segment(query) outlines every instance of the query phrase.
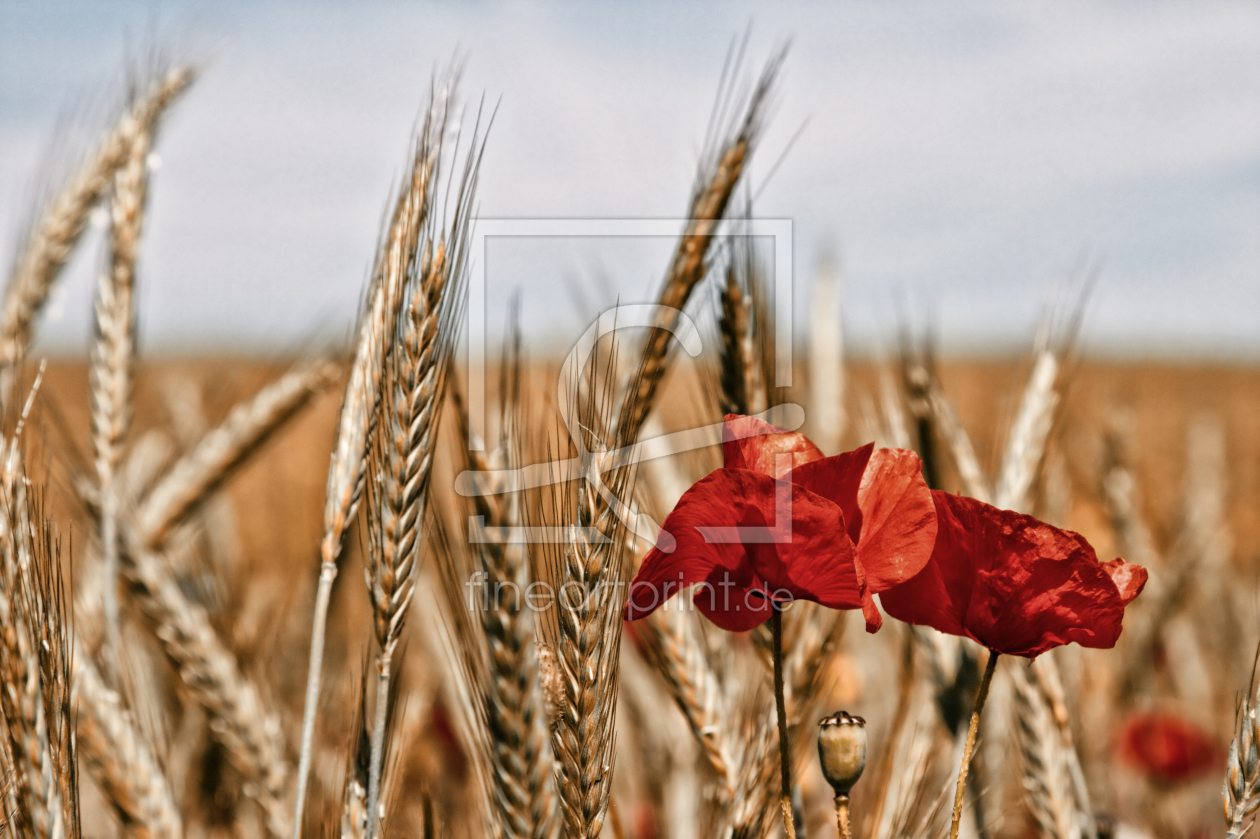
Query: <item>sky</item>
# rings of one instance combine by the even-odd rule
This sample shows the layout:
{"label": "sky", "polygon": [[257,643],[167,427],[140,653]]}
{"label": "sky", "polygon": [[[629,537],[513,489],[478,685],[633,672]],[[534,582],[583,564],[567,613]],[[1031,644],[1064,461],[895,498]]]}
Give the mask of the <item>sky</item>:
{"label": "sky", "polygon": [[[0,2],[0,262],[10,264],[36,199],[100,127],[125,90],[127,71],[155,49],[201,62],[203,75],[163,126],[156,151],[139,274],[141,340],[145,352],[286,352],[345,337],[351,328],[388,196],[403,167],[412,130],[435,75],[458,59],[469,122],[479,105],[493,114],[478,189],[477,214],[488,219],[680,219],[684,214],[726,54],[748,32],[744,76],[751,78],[782,44],[790,43],[767,128],[748,175],[756,217],[790,220],[794,309],[800,335],[809,324],[812,279],[827,258],[841,270],[844,338],[854,352],[890,350],[903,320],[933,327],[946,353],[1026,349],[1054,296],[1095,275],[1080,340],[1088,353],[1128,356],[1260,359],[1260,2],[957,2],[495,4],[207,2]],[[491,333],[518,292],[526,340],[551,350],[576,340],[599,306],[650,299],[668,260],[670,238],[563,238],[492,240],[482,254]],[[92,279],[103,259],[102,225],[96,225],[55,291],[38,331],[41,352],[82,353],[90,336]]]}

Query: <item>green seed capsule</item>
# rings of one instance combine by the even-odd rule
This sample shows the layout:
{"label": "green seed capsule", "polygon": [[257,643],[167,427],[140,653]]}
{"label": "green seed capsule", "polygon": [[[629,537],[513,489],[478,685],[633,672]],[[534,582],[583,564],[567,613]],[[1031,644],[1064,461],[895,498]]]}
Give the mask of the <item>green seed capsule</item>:
{"label": "green seed capsule", "polygon": [[860,778],[866,764],[867,738],[864,719],[850,714],[845,711],[840,711],[821,720],[818,744],[821,765],[824,776],[833,789],[836,796],[847,796],[854,785]]}

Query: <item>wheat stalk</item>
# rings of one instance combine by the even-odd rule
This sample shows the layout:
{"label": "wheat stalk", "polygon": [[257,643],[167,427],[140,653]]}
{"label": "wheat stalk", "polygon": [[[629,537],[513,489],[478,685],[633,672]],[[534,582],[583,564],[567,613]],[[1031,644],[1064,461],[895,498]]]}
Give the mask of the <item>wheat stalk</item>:
{"label": "wheat stalk", "polygon": [[110,252],[109,270],[99,276],[95,309],[95,338],[92,347],[89,372],[92,436],[100,505],[98,522],[104,572],[102,584],[104,615],[111,656],[118,656],[120,649],[118,590],[120,501],[117,474],[131,418],[132,378],[135,352],[134,303],[135,270],[147,193],[146,161],[150,145],[150,135],[142,129],[134,134],[126,157],[114,173],[111,205]]}
{"label": "wheat stalk", "polygon": [[10,273],[0,314],[0,404],[7,403],[14,371],[30,343],[36,318],[54,282],[85,229],[89,211],[110,186],[115,170],[124,164],[138,134],[153,134],[160,116],[193,81],[195,72],[189,67],[180,65],[152,82],[144,94],[136,99],[105,136],[97,148],[46,205],[23,246]]}
{"label": "wheat stalk", "polygon": [[[611,455],[586,453],[580,457],[580,483],[564,509],[564,524],[572,538],[551,556],[561,593],[557,608],[558,637],[554,647],[564,689],[563,716],[553,736],[553,748],[559,762],[559,789],[565,836],[571,839],[595,839],[599,836],[611,789],[619,645],[621,630],[621,594],[616,584],[621,581],[625,541],[624,526],[613,507],[600,496]],[[605,488],[617,497],[624,497],[629,470],[622,465]]]}
{"label": "wheat stalk", "polygon": [[657,301],[661,313],[645,344],[632,388],[622,403],[616,436],[620,445],[633,444],[652,409],[657,391],[666,371],[672,333],[669,327],[675,324],[696,286],[706,275],[706,259],[717,230],[762,129],[765,108],[783,58],[782,52],[768,63],[748,100],[744,115],[733,135],[717,146],[711,160],[703,161],[689,208],[688,219]]}
{"label": "wheat stalk", "polygon": [[[471,439],[464,401],[455,393],[466,467],[477,477],[477,488],[470,498],[469,513],[478,516],[476,528],[470,515],[466,534],[471,560],[462,566],[480,586],[484,596],[475,608],[481,637],[465,632],[467,678],[473,688],[482,735],[479,739],[487,797],[494,812],[496,828],[508,839],[542,839],[553,835],[556,826],[555,763],[549,744],[551,711],[540,660],[545,658],[552,664],[550,693],[563,695],[553,655],[539,651],[536,641],[536,620],[524,597],[531,583],[530,558],[526,545],[513,535],[524,523],[522,493],[512,485],[509,469],[519,465],[524,418],[518,333],[514,328],[503,363],[501,441],[488,458]],[[448,599],[461,597],[463,581],[458,574],[447,574]],[[452,602],[450,607],[463,611],[463,605]]]}
{"label": "wheat stalk", "polygon": [[909,426],[907,422],[900,394],[890,372],[882,366],[879,372],[879,398],[881,422],[880,429],[884,445],[889,447],[909,449],[913,447]]}
{"label": "wheat stalk", "polygon": [[[384,723],[393,656],[414,591],[419,558],[419,530],[422,522],[449,355],[457,332],[458,295],[463,287],[468,216],[475,179],[475,167],[462,183],[454,222],[448,236],[434,248],[430,239],[420,261],[419,274],[396,328],[397,342],[387,365],[378,421],[379,437],[373,449],[374,480],[370,485],[369,523],[370,535],[365,577],[373,607],[375,635],[379,647],[377,697],[368,791],[368,839],[375,835],[384,746]],[[430,196],[416,196],[411,224],[423,225]],[[412,256],[397,263],[411,277],[416,253],[413,247]]]}
{"label": "wheat stalk", "polygon": [[425,215],[445,121],[445,108],[435,126],[435,105],[429,108],[425,126],[411,159],[406,184],[397,197],[386,234],[378,252],[358,326],[355,353],[347,381],[327,481],[319,573],[314,610],[297,779],[293,839],[298,839],[311,763],[321,677],[328,609],[344,534],[356,512],[362,492],[368,454],[380,396],[380,382],[392,343],[392,334],[398,319],[407,274],[399,268],[413,255],[422,227],[416,217]]}
{"label": "wheat stalk", "polygon": [[193,447],[169,468],[137,504],[134,519],[141,545],[148,551],[160,548],[174,526],[185,519],[243,463],[279,429],[337,377],[336,366],[320,359],[300,365],[267,385],[251,398],[234,406],[222,423],[202,436]]}
{"label": "wheat stalk", "polygon": [[906,408],[913,426],[913,436],[915,447],[923,463],[923,473],[925,481],[930,488],[940,488],[942,474],[940,456],[937,450],[938,440],[929,396],[931,383],[935,377],[935,361],[929,335],[922,349],[915,349],[908,336],[904,336],[901,357],[901,378]]}
{"label": "wheat stalk", "polygon": [[[1130,619],[1125,642],[1129,652],[1122,661],[1116,696],[1122,702],[1133,696],[1149,674],[1149,666],[1162,635],[1164,624],[1185,605],[1196,585],[1200,564],[1206,553],[1209,557],[1215,539],[1202,539],[1202,527],[1187,521],[1189,532],[1177,544],[1171,557],[1161,558],[1140,512],[1135,496],[1136,482],[1127,464],[1120,429],[1113,426],[1105,439],[1106,456],[1102,478],[1103,500],[1121,548],[1146,566],[1150,574],[1144,596]],[[1210,498],[1207,503],[1191,509],[1195,516],[1211,512]]]}
{"label": "wheat stalk", "polygon": [[812,433],[811,438],[826,453],[838,453],[846,426],[844,347],[840,312],[841,278],[832,263],[826,262],[818,268],[814,279],[809,332],[809,408]]}
{"label": "wheat stalk", "polygon": [[[902,640],[902,653],[898,677],[898,688],[897,701],[883,751],[873,772],[875,803],[865,820],[865,834],[885,837],[889,829],[888,824],[894,816],[885,819],[885,811],[896,794],[905,792],[895,784],[894,771],[908,742],[914,741],[913,733],[906,737],[907,726],[910,721],[915,683],[914,651],[916,643],[914,630],[907,624]],[[915,761],[903,760],[900,764],[904,771],[913,770],[917,765]]]}
{"label": "wheat stalk", "polygon": [[[1154,545],[1154,540],[1142,516],[1136,494],[1136,480],[1130,466],[1124,439],[1131,430],[1123,419],[1115,417],[1104,435],[1104,461],[1102,466],[1101,495],[1121,552],[1133,562],[1141,564],[1149,569],[1156,568],[1162,563]],[[1155,590],[1152,584],[1148,583],[1148,589]]]}
{"label": "wheat stalk", "polygon": [[85,651],[76,643],[72,664],[73,692],[78,713],[76,730],[78,747],[93,775],[128,826],[129,835],[138,839],[179,839],[183,836],[182,820],[166,775],[138,729],[119,695],[107,687]]}
{"label": "wheat stalk", "polygon": [[1031,673],[1043,699],[1049,709],[1059,732],[1065,761],[1083,830],[1087,836],[1095,836],[1097,829],[1088,788],[1073,736],[1066,694],[1053,649],[1031,663]]}
{"label": "wheat stalk", "polygon": [[718,835],[732,839],[763,839],[778,814],[773,804],[777,796],[776,776],[779,772],[779,751],[774,717],[767,707],[770,703],[769,693],[763,690],[755,693],[747,702],[748,707],[738,714],[735,742],[743,745],[738,754],[735,773],[735,794],[730,807],[726,809]]}

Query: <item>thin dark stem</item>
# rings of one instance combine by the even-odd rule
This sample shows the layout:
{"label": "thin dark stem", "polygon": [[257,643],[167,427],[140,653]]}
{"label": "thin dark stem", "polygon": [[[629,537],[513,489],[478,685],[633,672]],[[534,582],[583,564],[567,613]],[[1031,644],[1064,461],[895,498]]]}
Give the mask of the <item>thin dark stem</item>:
{"label": "thin dark stem", "polygon": [[978,691],[969,726],[967,738],[965,742],[956,791],[949,839],[958,839],[963,804],[966,787],[966,780],[971,762],[978,730],[978,726],[981,714],[990,686],[999,656],[997,652],[991,650],[988,661]]}
{"label": "thin dark stem", "polygon": [[782,793],[781,804],[785,826],[785,831],[788,839],[796,839],[791,801],[791,782],[790,751],[784,694],[782,636],[782,612],[777,602],[772,604],[773,667],[781,765],[781,785]]}

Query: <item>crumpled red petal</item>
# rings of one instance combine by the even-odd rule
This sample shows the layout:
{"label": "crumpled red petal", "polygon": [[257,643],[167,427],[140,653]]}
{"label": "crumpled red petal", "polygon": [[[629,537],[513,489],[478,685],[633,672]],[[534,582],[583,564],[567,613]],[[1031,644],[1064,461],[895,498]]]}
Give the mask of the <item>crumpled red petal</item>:
{"label": "crumpled red petal", "polygon": [[1126,606],[1141,593],[1148,579],[1148,572],[1144,567],[1127,562],[1123,559],[1117,558],[1101,564],[1119,590],[1122,601]]}
{"label": "crumpled red petal", "polygon": [[853,609],[862,605],[862,578],[852,544],[844,535],[844,516],[838,506],[800,486],[748,470],[720,468],[687,491],[665,522],[657,546],[647,554],[631,586],[624,617],[629,621],[643,618],[687,586],[701,584],[692,601],[711,621],[725,629],[739,632],[759,625],[772,614],[766,594],[786,599],[807,599],[835,609]]}
{"label": "crumpled red petal", "polygon": [[922,462],[914,452],[898,449],[875,449],[872,443],[854,451],[810,463],[792,470],[790,479],[837,503],[845,514],[849,536],[857,546],[857,553],[870,591],[878,593],[906,581],[922,570],[931,556],[936,536],[936,515],[931,493],[922,476]]}
{"label": "crumpled red petal", "polygon": [[[1111,648],[1119,638],[1126,601],[1108,569],[1098,562],[1093,549],[1081,535],[1055,528],[1032,517],[998,509],[974,499],[933,491],[938,523],[936,543],[930,560],[917,576],[882,593],[880,599],[886,613],[905,622],[930,625],[943,632],[972,638],[996,652],[1033,658],[1051,648],[1073,642],[1092,648]],[[1131,569],[1124,588],[1137,596],[1139,571]]]}
{"label": "crumpled red petal", "polygon": [[[723,426],[724,467],[749,470],[773,477],[778,477],[796,466],[821,459],[824,455],[805,435],[785,430],[754,417],[727,414]],[[789,455],[780,459],[780,455]]]}

